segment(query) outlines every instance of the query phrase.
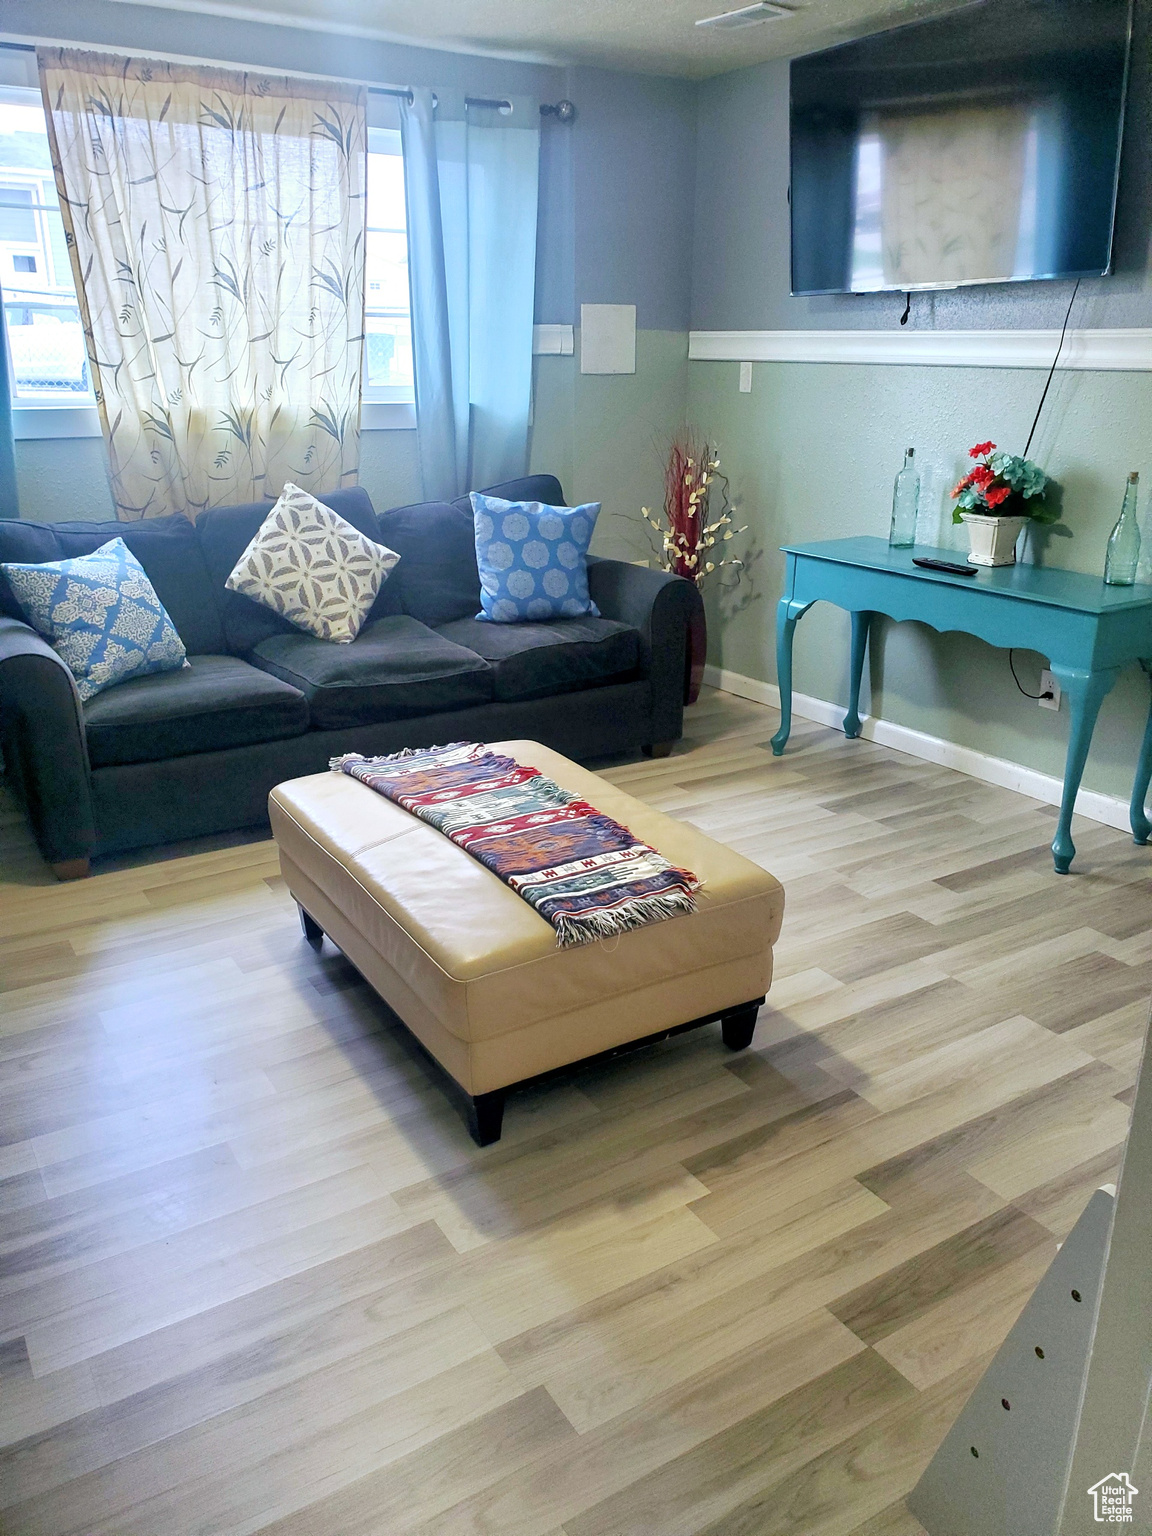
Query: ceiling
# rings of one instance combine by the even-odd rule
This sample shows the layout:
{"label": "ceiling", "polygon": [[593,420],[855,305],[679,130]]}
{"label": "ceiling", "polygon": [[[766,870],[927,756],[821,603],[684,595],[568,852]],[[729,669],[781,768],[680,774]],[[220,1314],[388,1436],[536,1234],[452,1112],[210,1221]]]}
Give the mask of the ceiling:
{"label": "ceiling", "polygon": [[806,52],[860,33],[943,8],[940,0],[785,0],[796,7],[793,15],[731,30],[695,27],[696,20],[739,7],[748,0],[148,0],[165,8],[252,20],[261,19],[382,40],[552,64],[588,64],[697,79],[770,59]]}

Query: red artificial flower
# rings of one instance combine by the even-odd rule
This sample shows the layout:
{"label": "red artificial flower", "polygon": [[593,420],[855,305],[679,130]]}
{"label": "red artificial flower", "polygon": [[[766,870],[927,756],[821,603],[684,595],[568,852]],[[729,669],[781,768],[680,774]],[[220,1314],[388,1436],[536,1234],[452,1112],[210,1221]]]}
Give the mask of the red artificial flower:
{"label": "red artificial flower", "polygon": [[969,451],[969,456],[975,459],[992,452],[995,448],[996,444],[990,440],[974,445]]}
{"label": "red artificial flower", "polygon": [[990,508],[994,508],[1004,502],[1011,493],[1011,488],[1005,484],[1001,484],[985,491],[985,501]]}
{"label": "red artificial flower", "polygon": [[972,484],[973,475],[970,473],[959,481],[950,494],[952,499],[956,498]]}
{"label": "red artificial flower", "polygon": [[972,470],[969,477],[971,482],[977,486],[980,490],[984,490],[995,478],[994,472],[987,466],[982,464]]}

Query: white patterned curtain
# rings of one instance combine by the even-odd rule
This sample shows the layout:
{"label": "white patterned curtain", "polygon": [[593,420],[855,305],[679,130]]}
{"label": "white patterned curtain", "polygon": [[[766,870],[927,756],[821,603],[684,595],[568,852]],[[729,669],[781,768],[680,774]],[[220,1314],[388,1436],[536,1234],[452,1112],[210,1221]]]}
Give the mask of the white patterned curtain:
{"label": "white patterned curtain", "polygon": [[182,512],[193,519],[206,508],[278,495],[286,479],[315,493],[357,482],[363,333],[366,117],[364,88],[55,49],[38,54],[54,166],[106,443],[116,512],[123,521]]}

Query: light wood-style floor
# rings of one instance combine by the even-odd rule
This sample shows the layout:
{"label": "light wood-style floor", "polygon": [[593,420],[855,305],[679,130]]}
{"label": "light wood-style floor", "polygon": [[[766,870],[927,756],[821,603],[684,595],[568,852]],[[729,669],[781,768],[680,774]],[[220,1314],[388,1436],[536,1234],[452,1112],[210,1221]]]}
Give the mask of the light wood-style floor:
{"label": "light wood-style floor", "polygon": [[1050,870],[1053,812],[1031,801],[801,721],[783,760],[769,756],[772,711],[709,692],[672,759],[610,767],[608,777],[766,864],[786,883],[788,904],[775,984],[751,1053],[729,1055],[712,1027],[510,1101],[502,1143],[480,1152],[386,1011],[329,944],[319,958],[302,940],[268,841],[149,855],[68,887],[51,882],[11,808],[0,825],[0,1458],[0,1528],[9,1536],[173,1536],[262,1532],[285,1536],[850,1536],[915,1536],[902,1501],[1090,1194],[1116,1170],[1152,983],[1152,855],[1119,833],[1079,821],[1077,874],[1060,880]]}

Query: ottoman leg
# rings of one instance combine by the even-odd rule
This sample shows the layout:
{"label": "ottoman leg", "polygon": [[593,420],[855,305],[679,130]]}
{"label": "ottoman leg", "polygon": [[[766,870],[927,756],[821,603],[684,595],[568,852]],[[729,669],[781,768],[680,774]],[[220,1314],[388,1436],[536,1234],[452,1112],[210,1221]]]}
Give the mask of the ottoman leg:
{"label": "ottoman leg", "polygon": [[500,1140],[505,1100],[505,1090],[497,1090],[468,1098],[466,1106],[466,1118],[469,1131],[478,1146],[482,1147]]}
{"label": "ottoman leg", "polygon": [[751,1044],[755,1028],[759,1008],[763,998],[740,1006],[722,1016],[722,1033],[725,1046],[734,1051],[743,1050]]}
{"label": "ottoman leg", "polygon": [[321,946],[324,936],[322,928],[298,901],[297,905],[303,934],[308,943],[318,950]]}

